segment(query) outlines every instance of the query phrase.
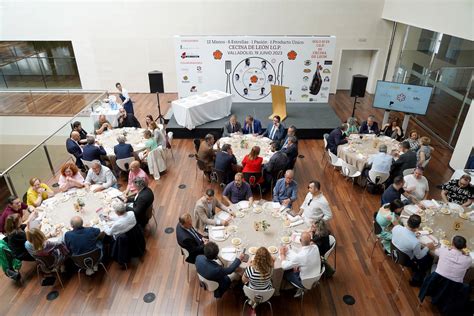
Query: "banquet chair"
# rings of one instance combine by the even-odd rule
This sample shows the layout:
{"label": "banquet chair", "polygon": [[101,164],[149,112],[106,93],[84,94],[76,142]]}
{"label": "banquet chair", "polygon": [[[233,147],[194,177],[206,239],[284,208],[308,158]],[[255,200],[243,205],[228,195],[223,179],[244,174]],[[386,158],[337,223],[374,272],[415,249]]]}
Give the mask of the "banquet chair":
{"label": "banquet chair", "polygon": [[152,217],[155,223],[155,229],[154,233],[156,234],[157,229],[158,227],[158,223],[156,218],[155,213],[153,206],[152,204],[147,210],[146,213],[146,217],[148,220],[149,221]]}
{"label": "banquet chair", "polygon": [[260,183],[258,183],[258,178],[259,180],[262,176],[262,174],[261,172],[255,173],[254,173],[247,172],[243,173],[244,180],[249,184],[252,190],[253,190],[256,188],[258,188],[260,195],[260,199],[262,199],[262,189]]}
{"label": "banquet chair", "polygon": [[243,305],[242,314],[243,316],[247,303],[254,302],[258,305],[263,303],[267,303],[270,307],[271,315],[273,315],[273,312],[272,305],[269,301],[274,294],[275,290],[276,289],[272,288],[267,290],[256,290],[252,289],[246,285],[244,285],[243,289],[244,293],[247,298]]}
{"label": "banquet chair", "polygon": [[327,140],[329,136],[329,134],[325,133],[323,136],[323,144],[324,144],[322,157],[321,158],[321,163],[323,163],[325,156],[327,153],[327,144],[328,144]]}
{"label": "banquet chair", "polygon": [[302,316],[303,314],[303,301],[305,293],[316,287],[318,285],[321,278],[325,271],[325,266],[323,265],[322,264],[320,273],[316,276],[312,278],[304,279],[301,280],[303,287],[301,287],[298,285],[294,283],[290,282],[293,286],[304,291],[300,297],[301,297],[300,308],[300,312]]}
{"label": "banquet chair", "polygon": [[381,241],[381,239],[378,235],[382,233],[382,228],[378,223],[376,220],[376,218],[378,211],[375,211],[373,215],[373,227],[369,233],[367,240],[369,239],[372,232],[374,233],[374,238],[375,240],[372,249],[370,257],[371,258],[373,257],[373,253],[377,243]]}
{"label": "banquet chair", "polygon": [[401,251],[391,242],[391,256],[393,261],[400,266],[401,270],[398,284],[396,294],[400,290],[402,277],[405,270],[405,268],[410,268],[412,263],[410,257],[406,254]]}
{"label": "banquet chair", "polygon": [[[332,165],[334,169],[341,168],[342,168],[342,166],[343,160],[335,155],[329,150],[327,151],[329,156],[328,158],[328,162]],[[332,183],[334,179],[334,171],[332,177]],[[326,163],[326,165],[325,168],[327,165]]]}
{"label": "banquet chair", "polygon": [[168,132],[167,135],[168,140],[168,144],[169,144],[166,149],[170,151],[173,159],[174,161],[174,156],[172,148],[173,144],[172,146],[173,138],[173,132]]}
{"label": "banquet chair", "polygon": [[[203,277],[198,273],[197,273],[199,280],[199,288],[198,293],[196,299],[196,301],[200,303],[201,289],[202,288],[204,288],[205,291],[213,292],[218,289],[219,285],[218,283],[214,281],[208,280]],[[199,306],[198,309],[199,311]]]}
{"label": "banquet chair", "polygon": [[271,191],[272,193],[273,191],[273,189],[277,181],[284,176],[285,170],[279,170],[277,171],[272,173]]}
{"label": "banquet chair", "polygon": [[406,176],[412,174],[414,172],[415,168],[408,168],[410,169],[405,169],[403,172],[403,176]]}
{"label": "banquet chair", "polygon": [[361,172],[354,167],[343,160],[341,161],[342,165],[341,168],[342,174],[346,177],[351,179],[352,181],[352,189],[349,197],[349,201],[351,201],[352,193],[354,185],[354,181],[356,177],[357,178],[361,176]]}
{"label": "banquet chair", "polygon": [[128,158],[118,159],[116,160],[116,164],[120,170],[125,171],[123,172],[127,172],[129,171],[129,167],[130,163],[134,161],[135,159],[134,157],[130,157]]}
{"label": "banquet chair", "polygon": [[211,175],[210,173],[211,183],[217,183],[221,189],[224,189],[226,185],[224,181],[224,173],[223,171],[212,168]]}
{"label": "banquet chair", "polygon": [[200,142],[201,142],[199,138],[195,138],[193,141],[196,153],[196,155],[199,151],[200,146]]}
{"label": "banquet chair", "polygon": [[336,240],[334,236],[333,235],[329,235],[329,241],[330,249],[326,252],[324,256],[324,260],[327,262],[330,255],[334,252],[334,269],[336,269],[336,263],[337,265],[336,256],[337,258],[336,251]]}
{"label": "banquet chair", "polygon": [[190,280],[190,263],[189,263],[185,261],[189,256],[189,251],[184,248],[180,247],[182,256],[183,264],[186,263],[187,265],[187,281],[189,284]]}
{"label": "banquet chair", "polygon": [[79,287],[81,287],[81,271],[86,271],[90,269],[94,271],[94,267],[98,267],[96,266],[101,265],[108,277],[108,272],[106,268],[102,262],[101,263],[102,251],[99,247],[89,252],[79,255],[71,256],[71,258],[74,263],[79,269],[78,271]]}
{"label": "banquet chair", "polygon": [[37,275],[39,280],[40,278],[40,269],[44,274],[48,274],[55,273],[59,281],[62,288],[64,289],[63,283],[59,273],[62,262],[57,262],[56,257],[52,254],[50,254],[46,256],[34,256],[34,258],[37,264]]}
{"label": "banquet chair", "polygon": [[81,160],[83,163],[86,169],[86,171],[87,171],[92,168],[93,164],[92,161],[89,161],[82,159]]}
{"label": "banquet chair", "polygon": [[430,161],[432,157],[431,156],[423,162],[422,165],[423,168],[426,168]]}

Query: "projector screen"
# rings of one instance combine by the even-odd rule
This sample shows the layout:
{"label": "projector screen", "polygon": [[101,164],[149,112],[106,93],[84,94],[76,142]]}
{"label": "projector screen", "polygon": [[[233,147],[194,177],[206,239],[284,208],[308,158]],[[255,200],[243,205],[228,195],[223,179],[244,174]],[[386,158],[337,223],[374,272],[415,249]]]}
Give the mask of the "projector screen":
{"label": "projector screen", "polygon": [[414,114],[425,115],[428,107],[432,91],[432,87],[421,86],[390,82],[382,81],[378,80],[374,98],[373,107],[377,108]]}

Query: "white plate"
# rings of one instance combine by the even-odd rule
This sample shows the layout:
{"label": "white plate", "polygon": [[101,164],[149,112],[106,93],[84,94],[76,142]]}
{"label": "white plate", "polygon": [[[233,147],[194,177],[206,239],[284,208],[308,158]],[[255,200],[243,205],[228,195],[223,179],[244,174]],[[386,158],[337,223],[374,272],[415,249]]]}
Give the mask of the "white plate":
{"label": "white plate", "polygon": [[232,245],[236,246],[240,245],[242,241],[241,240],[240,238],[233,238],[231,241]]}
{"label": "white plate", "polygon": [[278,253],[278,248],[275,246],[271,246],[267,248],[268,250],[271,254],[275,254]]}
{"label": "white plate", "polygon": [[241,201],[237,203],[238,207],[241,209],[248,208],[249,206],[249,202],[247,201]]}

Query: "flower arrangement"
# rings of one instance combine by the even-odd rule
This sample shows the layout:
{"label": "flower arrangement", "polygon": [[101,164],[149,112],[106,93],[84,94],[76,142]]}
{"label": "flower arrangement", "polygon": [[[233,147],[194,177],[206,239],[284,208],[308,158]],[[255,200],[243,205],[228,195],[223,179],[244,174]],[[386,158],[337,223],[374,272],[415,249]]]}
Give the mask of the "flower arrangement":
{"label": "flower arrangement", "polygon": [[257,231],[266,231],[271,225],[265,220],[263,220],[259,222],[254,222],[254,229]]}

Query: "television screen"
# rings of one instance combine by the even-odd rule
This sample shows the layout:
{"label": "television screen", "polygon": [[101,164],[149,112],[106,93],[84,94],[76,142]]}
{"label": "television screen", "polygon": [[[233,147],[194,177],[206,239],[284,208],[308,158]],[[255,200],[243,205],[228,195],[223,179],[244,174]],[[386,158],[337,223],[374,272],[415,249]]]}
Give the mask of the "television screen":
{"label": "television screen", "polygon": [[428,107],[432,91],[432,87],[405,84],[401,83],[381,81],[379,80],[377,84],[374,98],[373,107],[394,111],[414,114],[425,115]]}

